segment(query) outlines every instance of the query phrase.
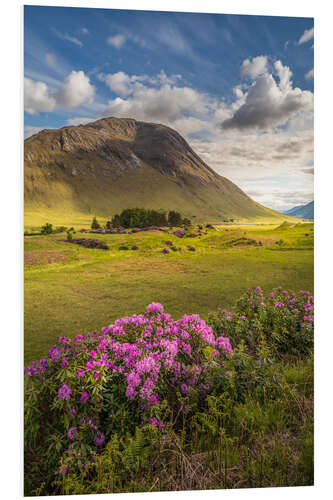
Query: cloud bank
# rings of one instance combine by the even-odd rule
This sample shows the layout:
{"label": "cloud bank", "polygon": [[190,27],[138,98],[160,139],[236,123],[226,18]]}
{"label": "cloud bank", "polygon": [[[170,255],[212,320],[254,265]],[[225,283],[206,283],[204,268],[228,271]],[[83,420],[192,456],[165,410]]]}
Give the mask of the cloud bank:
{"label": "cloud bank", "polygon": [[85,104],[90,104],[94,101],[95,88],[90,82],[89,77],[82,71],[73,71],[67,76],[59,89],[55,92],[51,92],[46,84],[42,82],[36,81],[26,77],[24,79],[24,109],[27,113],[32,114],[39,112],[53,111],[57,107],[61,107],[67,109],[76,107]]}
{"label": "cloud bank", "polygon": [[[255,80],[248,89],[244,103],[239,107],[230,119],[225,120],[222,124],[222,129],[236,129],[240,130],[253,129],[266,130],[284,124],[293,115],[303,110],[310,109],[313,105],[313,94],[308,91],[303,91],[297,87],[293,88],[293,84],[291,79],[292,73],[290,69],[282,64],[279,60],[275,62],[272,69],[272,73],[268,73],[267,61],[262,60],[258,63],[255,58],[252,62],[246,59],[245,73]],[[242,66],[244,72],[244,62]]]}

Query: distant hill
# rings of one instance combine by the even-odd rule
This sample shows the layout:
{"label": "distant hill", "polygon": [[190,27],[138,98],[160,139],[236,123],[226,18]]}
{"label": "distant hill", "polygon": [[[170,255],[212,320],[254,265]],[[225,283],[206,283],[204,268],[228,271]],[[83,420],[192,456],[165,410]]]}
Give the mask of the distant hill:
{"label": "distant hill", "polygon": [[314,219],[314,201],[311,201],[311,202],[305,205],[297,206],[284,212],[283,213],[287,215],[299,218],[307,219],[312,220]]}
{"label": "distant hill", "polygon": [[26,139],[24,146],[25,167],[24,171],[25,207],[30,213],[45,210],[99,215],[108,217],[128,207],[137,207],[168,210],[178,209],[184,216],[205,219],[242,218],[257,218],[265,217],[281,219],[280,214],[255,202],[231,181],[219,175],[202,160],[176,131],[164,125],[111,117],[92,122],[85,125],[64,127],[60,129],[44,130]]}

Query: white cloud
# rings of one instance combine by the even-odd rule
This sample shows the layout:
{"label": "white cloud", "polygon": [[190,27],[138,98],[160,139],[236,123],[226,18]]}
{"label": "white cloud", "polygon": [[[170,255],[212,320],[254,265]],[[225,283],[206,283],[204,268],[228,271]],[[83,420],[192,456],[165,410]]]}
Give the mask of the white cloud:
{"label": "white cloud", "polygon": [[145,75],[137,76],[139,75],[134,75],[130,76],[125,73],[121,71],[116,73],[107,75],[101,74],[98,75],[99,80],[104,81],[111,90],[121,96],[127,96],[133,93],[135,89],[137,82],[147,81],[149,77]]}
{"label": "white cloud", "polygon": [[286,211],[297,206],[305,205],[314,200],[313,199],[313,189],[309,188],[304,190],[294,189],[287,186],[284,190],[277,188],[268,189],[264,186],[261,187],[247,190],[247,194],[260,203],[268,207],[278,211]]}
{"label": "white cloud", "polygon": [[80,31],[83,35],[88,35],[90,34],[89,30],[85,27],[82,27]]}
{"label": "white cloud", "polygon": [[42,127],[26,126],[24,128],[24,139],[25,139],[35,134],[36,134],[42,130],[44,129]]}
{"label": "white cloud", "polygon": [[46,53],[45,58],[47,65],[51,67],[55,67],[57,64],[57,60],[55,54],[51,53]]}
{"label": "white cloud", "polygon": [[314,77],[314,69],[309,70],[305,75],[305,78],[308,79],[313,79]]}
{"label": "white cloud", "polygon": [[84,125],[86,124],[94,121],[98,119],[97,118],[85,117],[75,117],[67,120],[67,124],[73,126]]}
{"label": "white cloud", "polygon": [[268,179],[277,176],[287,179],[292,175],[300,175],[300,170],[313,163],[313,130],[308,130],[290,135],[288,131],[272,131],[267,133],[230,131],[207,141],[197,139],[189,141],[194,150],[213,168],[220,174],[224,175],[239,184],[246,186],[252,178],[256,181],[260,178]]}
{"label": "white cloud", "polygon": [[[222,126],[225,129],[236,129],[243,130],[251,128],[265,130],[284,124],[292,116],[301,111],[312,108],[313,104],[313,94],[308,91],[303,91],[297,87],[293,88],[291,79],[292,73],[288,67],[283,65],[280,60],[274,63],[274,69],[280,82],[278,84],[272,74],[264,73],[256,77],[254,82],[249,88],[243,103],[235,112],[232,117],[223,121]],[[253,69],[252,74],[259,73]]]}
{"label": "white cloud", "polygon": [[44,82],[36,81],[26,77],[24,79],[24,110],[30,114],[34,114],[38,112],[45,112],[52,111],[58,106],[65,108],[71,108],[79,106],[83,104],[91,104],[94,98],[95,88],[90,82],[89,77],[85,75],[83,71],[72,71],[67,77],[57,92],[52,93]]}
{"label": "white cloud", "polygon": [[289,67],[283,65],[280,60],[279,60],[274,63],[274,67],[277,75],[278,75],[280,81],[279,86],[282,92],[285,93],[291,90],[292,88],[292,80],[291,82],[292,73]]}
{"label": "white cloud", "polygon": [[310,28],[312,29],[305,30],[301,37],[300,38],[298,42],[299,45],[304,43],[314,38],[314,28]]}
{"label": "white cloud", "polygon": [[56,99],[58,105],[64,108],[70,108],[78,106],[86,103],[91,104],[93,101],[95,92],[95,88],[90,82],[89,76],[88,78],[83,71],[72,71],[70,75],[67,76],[63,84],[56,94]]}
{"label": "white cloud", "polygon": [[123,46],[126,41],[126,37],[125,36],[121,34],[116,34],[118,35],[108,37],[107,40],[108,45],[110,45],[118,49],[119,49]]}
{"label": "white cloud", "polygon": [[177,27],[173,24],[165,24],[160,27],[157,33],[157,37],[160,42],[167,46],[171,49],[176,52],[188,53],[192,51],[191,50],[186,40],[182,35]]}
{"label": "white cloud", "polygon": [[132,117],[140,120],[155,121],[163,123],[171,123],[177,119],[181,118],[188,113],[205,113],[208,109],[207,97],[188,87],[177,87],[167,84],[157,88],[153,88],[142,85],[135,88],[131,96],[126,99],[118,97],[113,100],[109,100],[108,105],[106,110],[106,114],[121,117]]}
{"label": "white cloud", "polygon": [[62,33],[54,28],[52,30],[60,39],[68,41],[80,47],[83,47],[84,44],[78,39],[66,33]]}
{"label": "white cloud", "polygon": [[176,130],[182,135],[186,136],[195,133],[203,131],[207,131],[209,128],[209,123],[206,121],[198,118],[192,117],[185,117],[174,120],[171,126]]}
{"label": "white cloud", "polygon": [[47,112],[48,111],[53,111],[56,105],[56,101],[54,97],[50,94],[48,87],[45,83],[31,80],[30,78],[24,77],[24,110],[30,114],[34,114],[39,111]]}
{"label": "white cloud", "polygon": [[249,59],[244,60],[241,67],[240,72],[241,76],[248,76],[252,79],[256,78],[258,76],[267,72],[268,70],[268,64],[267,57],[265,56],[257,56],[250,61]]}
{"label": "white cloud", "polygon": [[147,75],[128,75],[122,71],[111,74],[106,74],[100,73],[97,77],[100,81],[104,81],[111,91],[123,97],[128,96],[136,90],[143,88],[142,82],[150,84],[154,86],[173,85],[177,83],[177,81],[181,79],[181,75],[177,74],[175,75],[167,76],[163,68],[158,75],[151,77]]}

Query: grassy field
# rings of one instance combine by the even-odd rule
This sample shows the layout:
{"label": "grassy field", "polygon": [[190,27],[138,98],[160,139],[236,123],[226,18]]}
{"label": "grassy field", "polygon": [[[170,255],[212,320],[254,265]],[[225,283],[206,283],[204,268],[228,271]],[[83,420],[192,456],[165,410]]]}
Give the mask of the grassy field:
{"label": "grassy field", "polygon": [[[278,285],[294,290],[303,289],[313,291],[313,223],[285,223],[281,225],[260,224],[216,226],[216,230],[208,230],[205,236],[180,239],[173,235],[155,231],[132,234],[87,235],[86,237],[99,239],[108,244],[110,250],[94,250],[61,241],[67,235],[25,236],[25,361],[36,359],[45,354],[49,347],[62,335],[70,336],[98,329],[125,315],[142,312],[151,301],[161,302],[167,311],[176,318],[185,313],[198,313],[204,318],[218,307],[232,308],[236,299],[249,287],[259,285],[265,290]],[[162,251],[167,240],[172,241],[178,250],[165,255]],[[71,222],[77,230],[91,222],[76,219]],[[131,247],[136,244],[139,250],[119,250],[120,245]],[[194,246],[196,251],[189,251],[188,245]]]}

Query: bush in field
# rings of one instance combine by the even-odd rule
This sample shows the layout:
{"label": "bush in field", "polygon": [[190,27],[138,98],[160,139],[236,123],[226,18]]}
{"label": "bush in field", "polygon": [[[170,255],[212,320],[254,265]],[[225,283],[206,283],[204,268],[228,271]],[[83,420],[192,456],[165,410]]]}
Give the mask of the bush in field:
{"label": "bush in field", "polygon": [[112,219],[111,224],[113,228],[117,228],[121,227],[121,223],[119,214],[116,214]]}
{"label": "bush in field", "polygon": [[67,234],[67,239],[62,241],[74,244],[80,245],[86,248],[97,249],[102,249],[106,250],[109,249],[108,245],[101,241],[96,239],[82,238],[73,238],[71,233],[69,231]]}
{"label": "bush in field", "polygon": [[26,381],[25,392],[25,437],[26,449],[38,447],[43,464],[47,464],[50,480],[58,475],[85,473],[88,467],[104,449],[106,444],[118,435],[135,434],[140,426],[143,432],[164,433],[171,428],[175,430],[183,426],[185,413],[189,415],[193,406],[199,407],[210,386],[211,370],[217,370],[222,378],[229,380],[224,364],[233,352],[228,338],[221,336],[215,338],[212,329],[197,315],[184,315],[179,321],[174,321],[169,314],[165,313],[161,304],[151,303],[145,313],[123,318],[98,333],[79,334],[72,338],[60,337],[59,342],[50,348],[46,357],[31,363],[25,368]]}
{"label": "bush in field", "polygon": [[96,230],[101,228],[101,227],[97,220],[96,216],[94,216],[94,217],[91,224],[91,229]]}
{"label": "bush in field", "polygon": [[190,219],[186,218],[184,218],[182,222],[182,225],[187,229],[189,229],[192,225],[192,223]]}
{"label": "bush in field", "polygon": [[236,310],[232,313],[221,309],[215,314],[209,315],[209,324],[216,334],[227,335],[235,346],[243,340],[253,354],[256,350],[259,340],[263,336],[271,350],[273,355],[279,356],[287,353],[294,354],[306,354],[312,351],[314,339],[314,301],[309,292],[301,290],[297,293],[286,291],[280,286],[272,290],[266,296],[259,286],[254,290],[249,290],[237,303]]}
{"label": "bush in field", "polygon": [[53,230],[53,228],[52,224],[48,223],[47,223],[43,226],[42,226],[41,230],[41,234],[52,234]]}
{"label": "bush in field", "polygon": [[175,227],[180,226],[182,223],[182,218],[180,213],[176,211],[170,211],[168,214],[168,222],[170,226]]}

